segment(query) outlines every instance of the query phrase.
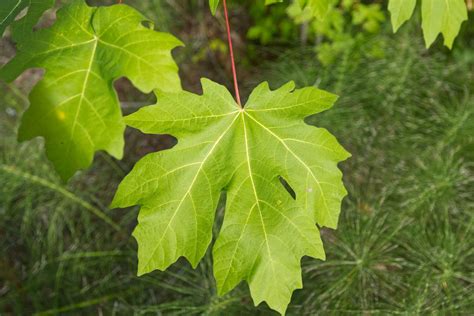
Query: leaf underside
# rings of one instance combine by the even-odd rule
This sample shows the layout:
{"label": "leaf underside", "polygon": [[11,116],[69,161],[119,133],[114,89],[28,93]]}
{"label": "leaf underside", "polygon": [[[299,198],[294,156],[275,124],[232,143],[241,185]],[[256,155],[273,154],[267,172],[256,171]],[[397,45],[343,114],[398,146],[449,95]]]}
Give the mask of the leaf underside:
{"label": "leaf underside", "polygon": [[[422,26],[426,47],[430,47],[441,32],[444,38],[444,43],[448,48],[452,48],[453,43],[460,30],[462,23],[468,19],[466,2],[463,0],[452,0],[446,1],[426,0],[422,0]],[[393,28],[395,32],[399,29],[401,25],[412,17],[416,4],[416,0],[390,0],[388,8],[391,13],[391,17]]]}
{"label": "leaf underside", "polygon": [[137,88],[146,93],[158,88],[171,91],[180,89],[180,81],[177,73],[178,69],[171,55],[171,50],[182,43],[169,34],[157,32],[142,25],[146,19],[137,11],[127,5],[116,5],[108,7],[90,7],[80,0],[76,0],[58,11],[57,20],[51,28],[43,29],[31,33],[17,44],[18,52],[15,58],[0,70],[0,78],[9,81],[14,79],[26,69],[34,67],[44,68],[46,72],[43,78],[35,87],[29,96],[30,106],[23,116],[19,132],[19,140],[26,140],[39,136],[44,136],[48,156],[63,179],[67,179],[80,169],[90,166],[95,151],[104,150],[117,158],[121,158],[123,153],[123,133],[125,128],[118,99],[113,86],[114,80],[122,76],[128,77]]}
{"label": "leaf underside", "polygon": [[[228,292],[243,280],[248,282],[255,305],[265,300],[270,307],[284,314],[294,290],[302,287],[300,261],[303,255],[324,260],[325,256],[317,225],[336,228],[342,198],[347,194],[337,164],[350,156],[327,130],[305,124],[303,118],[330,108],[336,100],[336,96],[315,88],[295,89],[291,82],[272,92],[265,82],[253,91],[243,111],[239,108],[226,88],[203,78],[203,96],[183,91],[178,93],[157,93],[158,104],[142,108],[125,119],[127,124],[149,134],[171,134],[178,138],[178,144],[169,150],[149,154],[139,161],[119,186],[111,207],[141,206],[137,226],[133,234],[138,241],[139,275],[158,269],[163,271],[183,255],[195,268],[211,242],[215,213],[221,192],[225,191],[227,195],[224,222],[213,248],[214,272],[220,295]],[[286,180],[296,194],[295,200],[280,183],[280,177]]]}
{"label": "leaf underside", "polygon": [[324,19],[329,9],[330,5],[330,1],[328,0],[298,0],[299,3],[302,8],[305,8],[311,12],[312,16],[313,16],[321,20]]}

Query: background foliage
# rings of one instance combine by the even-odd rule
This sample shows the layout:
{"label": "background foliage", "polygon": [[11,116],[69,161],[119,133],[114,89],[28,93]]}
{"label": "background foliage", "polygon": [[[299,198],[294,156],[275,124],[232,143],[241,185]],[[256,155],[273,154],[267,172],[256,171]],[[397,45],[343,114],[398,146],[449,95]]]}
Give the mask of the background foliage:
{"label": "background foliage", "polygon": [[[363,1],[375,15],[378,27],[370,33],[343,7],[337,7],[344,19],[342,30],[338,25],[337,38],[348,38],[351,44],[333,39],[325,33],[328,26],[315,26],[303,23],[288,23],[287,7],[278,5],[264,8],[250,6],[254,1],[242,1],[231,6],[235,40],[238,51],[239,74],[246,94],[256,83],[266,79],[275,87],[291,79],[299,85],[315,85],[342,96],[333,109],[313,119],[337,136],[353,156],[343,167],[349,195],[345,200],[338,231],[324,230],[322,237],[326,245],[327,261],[303,260],[304,290],[296,291],[287,314],[445,314],[471,314],[474,308],[474,251],[473,220],[474,200],[474,35],[473,23],[465,24],[453,50],[447,51],[440,38],[430,50],[426,50],[416,16],[396,34],[392,34],[387,10],[376,1]],[[45,156],[42,139],[19,144],[16,140],[18,118],[27,106],[26,95],[39,73],[31,70],[12,84],[0,83],[0,312],[7,314],[183,314],[225,315],[230,314],[273,314],[264,304],[255,311],[245,284],[223,297],[217,297],[209,253],[195,271],[183,261],[166,272],[156,272],[136,278],[136,243],[129,235],[136,223],[136,209],[110,211],[107,207],[120,180],[136,161],[146,153],[171,146],[175,141],[167,136],[149,137],[128,129],[125,159],[119,162],[102,153],[97,154],[93,168],[77,175],[66,186],[59,180]],[[128,2],[155,20],[159,29],[173,31],[187,46],[177,52],[186,89],[199,92],[199,76],[205,76],[231,86],[223,33],[222,15],[218,12],[215,20],[210,13],[206,1],[177,1],[150,0]],[[116,85],[126,113],[153,102],[153,96],[140,93],[122,78]],[[263,23],[280,26],[263,42],[261,36],[251,36],[251,29]],[[13,52],[10,39],[0,42],[1,62],[6,62]],[[338,52],[332,61],[321,56],[325,42]],[[48,24],[53,14],[48,13],[41,23]]]}

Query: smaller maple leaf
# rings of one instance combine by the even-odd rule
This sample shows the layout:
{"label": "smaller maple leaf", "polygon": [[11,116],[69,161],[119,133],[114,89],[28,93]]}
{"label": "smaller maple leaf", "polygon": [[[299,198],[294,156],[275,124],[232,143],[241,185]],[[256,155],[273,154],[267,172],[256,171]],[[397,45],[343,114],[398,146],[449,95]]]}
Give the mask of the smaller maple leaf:
{"label": "smaller maple leaf", "polygon": [[[157,93],[158,105],[145,107],[126,117],[126,123],[146,133],[171,134],[178,138],[178,144],[171,149],[150,154],[141,159],[120,185],[113,202],[112,207],[141,206],[137,226],[133,234],[138,241],[139,275],[158,269],[162,271],[183,255],[195,267],[204,255],[211,241],[215,213],[221,192],[225,191],[227,195],[224,221],[213,249],[214,273],[220,295],[228,292],[244,279],[248,282],[255,305],[265,300],[271,308],[284,313],[294,290],[302,287],[300,260],[304,255],[324,260],[325,256],[317,225],[336,228],[342,198],[347,194],[337,164],[350,156],[327,130],[304,124],[304,117],[331,108],[337,96],[312,87],[295,90],[293,81],[272,92],[266,83],[262,83],[251,94],[245,108],[239,108],[226,88],[211,81],[202,79],[203,96],[183,91],[176,93]],[[280,182],[282,176],[296,193],[295,200]]]}
{"label": "smaller maple leaf", "polygon": [[157,88],[164,90],[181,90],[178,69],[171,55],[171,50],[182,43],[170,34],[157,32],[141,24],[146,20],[137,10],[125,5],[115,5],[108,7],[88,7],[83,0],[73,0],[70,4],[63,7],[57,12],[57,20],[53,26],[27,34],[17,45],[18,53],[10,62],[0,69],[0,78],[9,81],[13,80],[26,69],[34,67],[45,68],[45,75],[34,88],[29,96],[30,106],[23,116],[19,130],[19,141],[28,140],[38,136],[44,137],[47,155],[64,181],[72,176],[77,170],[86,168],[91,164],[95,151],[104,150],[119,160],[123,154],[123,134],[125,127],[118,99],[112,83],[120,77],[127,77],[139,90],[148,93]]}

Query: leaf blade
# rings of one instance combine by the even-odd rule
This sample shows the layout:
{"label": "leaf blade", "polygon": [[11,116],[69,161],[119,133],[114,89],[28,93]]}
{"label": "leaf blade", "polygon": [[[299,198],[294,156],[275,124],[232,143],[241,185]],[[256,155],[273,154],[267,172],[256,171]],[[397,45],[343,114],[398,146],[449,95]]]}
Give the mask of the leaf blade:
{"label": "leaf blade", "polygon": [[[255,304],[265,301],[274,309],[283,314],[294,290],[302,287],[300,261],[305,255],[321,259],[326,258],[316,222],[331,227],[336,226],[342,198],[346,193],[336,164],[350,156],[327,131],[304,124],[303,118],[311,113],[323,111],[333,105],[335,96],[314,88],[294,90],[294,84],[290,83],[274,91],[269,90],[267,83],[256,88],[244,109],[240,109],[225,88],[208,80],[203,80],[203,96],[187,92],[159,93],[157,105],[142,108],[125,119],[128,123],[146,133],[172,134],[178,138],[178,144],[169,150],[148,155],[139,162],[120,185],[112,205],[118,207],[141,205],[139,221],[134,233],[139,245],[139,274],[158,269],[163,270],[183,255],[194,267],[206,251],[212,237],[212,226],[219,196],[224,189],[228,193],[224,221],[213,249],[214,271],[220,295],[228,292],[244,279],[248,282]],[[307,190],[307,177],[314,164],[318,165],[315,180],[331,181],[330,186],[319,192]],[[284,177],[296,192],[295,201],[279,181],[280,176]],[[325,195],[334,202],[321,212],[317,199]],[[287,137],[301,142],[298,146],[285,142]],[[334,152],[320,149],[326,143]],[[327,167],[327,179],[319,170]],[[313,201],[311,205],[304,196],[312,196]],[[304,156],[304,150],[311,151],[313,155]],[[289,159],[290,151],[294,157]]]}
{"label": "leaf blade", "polygon": [[146,93],[156,88],[171,91],[180,90],[180,81],[177,72],[177,67],[171,55],[171,49],[182,44],[180,41],[168,34],[156,32],[142,25],[144,17],[132,8],[124,5],[96,8],[87,6],[83,1],[76,0],[58,11],[58,19],[52,27],[39,30],[18,43],[19,54],[0,70],[0,77],[8,81],[13,80],[26,69],[34,67],[45,68],[46,74],[33,90],[29,97],[31,105],[23,116],[19,132],[19,140],[24,141],[39,136],[45,137],[47,155],[64,181],[72,176],[77,170],[86,168],[92,163],[94,152],[102,149],[120,160],[123,153],[123,133],[125,128],[117,95],[113,88],[114,80],[123,76],[129,78],[138,89]]}

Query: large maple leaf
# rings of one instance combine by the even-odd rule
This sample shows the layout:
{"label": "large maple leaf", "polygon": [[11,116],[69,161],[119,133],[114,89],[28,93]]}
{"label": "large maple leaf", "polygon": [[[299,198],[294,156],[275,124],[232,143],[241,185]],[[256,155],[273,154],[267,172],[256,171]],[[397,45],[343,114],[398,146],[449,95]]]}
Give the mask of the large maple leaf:
{"label": "large maple leaf", "polygon": [[[330,108],[336,100],[336,96],[313,87],[295,90],[291,82],[272,92],[265,82],[254,90],[244,108],[239,108],[225,87],[204,79],[202,96],[183,91],[178,93],[158,93],[158,105],[145,107],[126,117],[126,123],[146,133],[171,134],[177,137],[179,143],[172,149],[150,154],[141,159],[120,185],[113,202],[112,207],[142,205],[134,235],[138,242],[139,275],[158,269],[164,270],[181,256],[186,257],[193,266],[197,265],[211,242],[214,217],[221,192],[225,191],[227,195],[224,221],[213,250],[214,267],[219,293],[226,293],[243,280],[248,281],[255,304],[265,300],[271,307],[283,314],[294,290],[302,287],[300,259],[305,255],[324,260],[325,256],[317,225],[336,228],[342,199],[346,193],[337,164],[350,156],[327,130],[305,124],[303,118]],[[281,183],[281,177],[289,184],[296,194],[295,200]]]}
{"label": "large maple leaf", "polygon": [[157,32],[143,25],[146,20],[139,12],[126,5],[116,5],[108,7],[89,7],[81,0],[76,0],[58,11],[57,20],[52,27],[32,32],[20,41],[17,56],[0,70],[0,78],[11,81],[28,68],[37,67],[46,69],[45,77],[35,86],[29,97],[31,105],[23,116],[19,132],[19,140],[25,140],[40,136],[45,137],[47,154],[64,180],[68,178],[77,170],[87,167],[91,164],[95,150],[105,150],[115,157],[120,159],[123,153],[123,133],[125,128],[118,99],[113,86],[114,80],[123,76],[128,77],[135,86],[143,92],[148,93],[157,88],[168,91],[179,90],[180,86],[177,67],[171,55],[171,50],[182,43],[170,34]]}

